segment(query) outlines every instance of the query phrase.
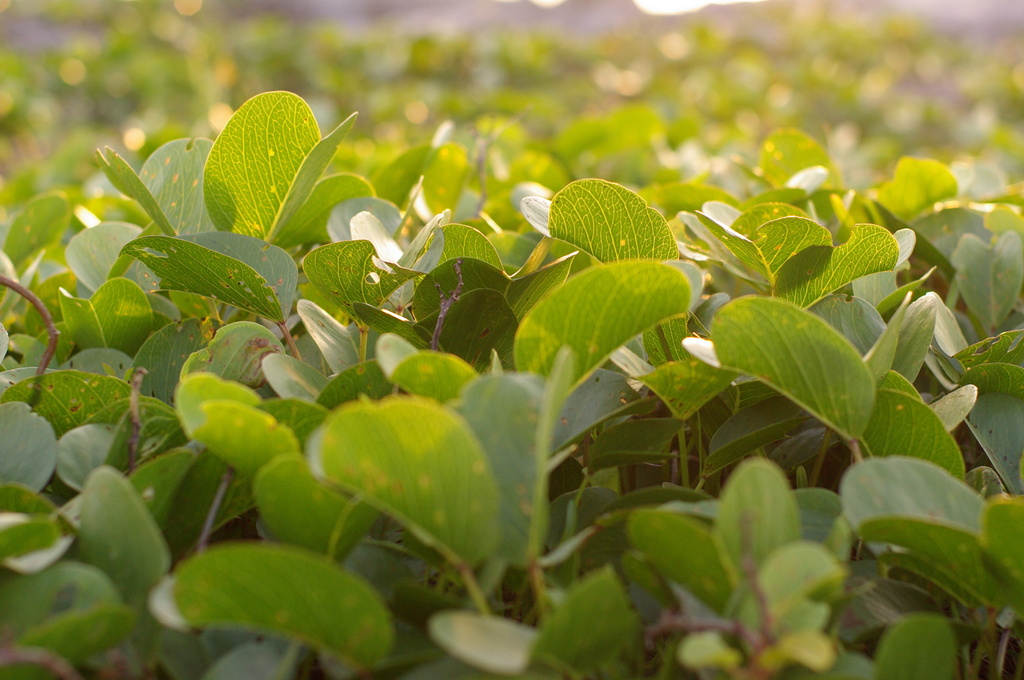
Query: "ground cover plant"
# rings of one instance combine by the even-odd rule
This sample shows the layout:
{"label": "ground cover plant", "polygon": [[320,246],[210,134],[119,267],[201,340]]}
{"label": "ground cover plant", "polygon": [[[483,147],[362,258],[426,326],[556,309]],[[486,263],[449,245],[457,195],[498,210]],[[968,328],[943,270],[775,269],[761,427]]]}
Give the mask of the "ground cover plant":
{"label": "ground cover plant", "polygon": [[[417,137],[403,102],[369,128],[346,110],[320,115],[296,93],[270,90],[246,100],[209,138],[163,130],[133,152],[100,144],[87,167],[12,153],[0,222],[0,443],[0,678],[854,678],[1011,678],[1023,675],[1020,611],[1024,611],[1024,477],[1024,258],[1020,160],[1011,133],[994,124],[995,148],[934,150],[939,159],[900,155],[899,144],[931,149],[929,137],[864,139],[868,154],[838,154],[813,130],[735,125],[746,90],[737,87],[697,123],[650,104],[606,102],[578,120],[534,91],[530,95],[568,121],[553,132],[535,131],[525,117],[454,118]],[[865,106],[849,112],[865,130],[894,121]],[[36,134],[15,117],[0,118],[12,140]],[[816,105],[804,101],[783,124],[808,121]],[[102,122],[90,118],[90,139],[106,139]],[[409,52],[437,56],[431,38]],[[586,47],[557,59],[591,59]],[[1009,103],[1020,92],[992,86]]]}

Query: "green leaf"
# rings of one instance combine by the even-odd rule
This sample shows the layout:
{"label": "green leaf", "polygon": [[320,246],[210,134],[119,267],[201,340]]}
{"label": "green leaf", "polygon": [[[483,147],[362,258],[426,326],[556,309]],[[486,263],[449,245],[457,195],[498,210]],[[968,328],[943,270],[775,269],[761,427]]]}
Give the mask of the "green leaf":
{"label": "green leaf", "polygon": [[82,560],[99,568],[108,574],[128,604],[138,607],[144,603],[150,588],[170,569],[171,561],[169,551],[160,531],[141,498],[136,492],[129,481],[113,468],[102,466],[89,475],[80,499],[80,511],[81,515],[78,542]]}
{"label": "green leaf", "polygon": [[310,450],[311,466],[317,474],[350,491],[363,493],[368,501],[394,516],[413,530],[418,538],[448,556],[475,565],[489,554],[497,541],[498,490],[485,456],[468,426],[450,410],[427,400],[395,397],[372,403],[356,403],[344,406],[332,413],[325,423],[323,433]]}
{"label": "green leaf", "polygon": [[71,213],[67,198],[61,192],[49,192],[30,199],[12,219],[3,244],[3,250],[15,267],[20,269],[30,257],[57,241],[69,226]]}
{"label": "green leaf", "polygon": [[984,450],[989,460],[1008,490],[1015,494],[1024,494],[1021,459],[1024,454],[1024,401],[1017,397],[997,392],[987,392],[978,396],[967,422],[972,432]]}
{"label": "green leaf", "polygon": [[971,533],[977,533],[983,501],[973,490],[938,466],[920,459],[894,456],[889,458],[867,460],[850,468],[843,477],[840,488],[845,516],[856,531],[863,523],[875,519],[896,518],[929,522]]}
{"label": "green leaf", "polygon": [[419,275],[419,273],[377,260],[374,246],[370,241],[360,240],[333,243],[313,249],[303,260],[303,270],[311,283],[323,294],[347,310],[351,310],[353,303],[360,302],[377,307],[403,283]]}
{"label": "green leaf", "polygon": [[969,414],[977,402],[978,391],[975,385],[967,385],[958,388],[929,404],[929,406],[939,418],[947,432],[952,432]]}
{"label": "green leaf", "polygon": [[36,491],[42,490],[49,481],[56,467],[58,452],[58,443],[52,426],[45,418],[32,412],[28,404],[15,402],[0,404],[0,440],[4,441],[4,453],[0,460],[0,482],[7,483],[16,482]]}
{"label": "green leaf", "polygon": [[123,222],[102,222],[92,227],[81,231],[71,238],[65,249],[65,258],[77,281],[91,290],[96,291],[107,279],[111,268],[116,261],[123,246],[140,235],[143,230],[136,225]]}
{"label": "green leaf", "polygon": [[443,234],[443,247],[439,263],[458,258],[467,258],[483,261],[499,270],[503,267],[497,252],[494,247],[484,234],[472,227],[460,224],[448,224],[439,228]]}
{"label": "green leaf", "polygon": [[809,411],[820,420],[848,438],[857,438],[867,426],[874,400],[874,378],[852,345],[821,319],[787,302],[768,298],[746,297],[731,302],[719,310],[712,325],[712,337],[717,357],[723,367],[751,375],[768,384]]}
{"label": "green leaf", "polygon": [[957,180],[948,167],[934,160],[903,157],[898,162],[893,180],[882,185],[878,192],[878,200],[895,215],[905,220],[911,219],[940,201],[956,197],[958,190]]}
{"label": "green leaf", "polygon": [[710,631],[692,633],[686,636],[678,648],[676,656],[679,664],[686,668],[693,670],[698,670],[710,668],[725,669],[735,668],[741,665],[743,661],[742,653],[728,644],[721,633]]}
{"label": "green leaf", "polygon": [[526,314],[516,334],[514,349],[516,366],[521,371],[529,371],[545,374],[549,373],[559,348],[566,344],[574,350],[577,363],[574,373],[574,382],[578,383],[606,360],[614,350],[636,335],[664,320],[687,313],[690,295],[688,278],[680,270],[655,262],[621,262],[590,268],[571,278],[561,287],[547,295]]}
{"label": "green leaf", "polygon": [[325,177],[317,183],[309,197],[289,222],[288,229],[275,238],[276,245],[286,249],[303,244],[328,241],[327,224],[333,208],[342,203],[355,198],[374,197],[374,190],[368,181],[361,176],[349,173],[340,173]]}
{"label": "green leaf", "polygon": [[731,227],[720,224],[708,216],[697,212],[702,224],[740,260],[763,278],[774,289],[778,271],[789,259],[810,246],[832,246],[832,237],[829,231],[807,217],[784,217],[769,221],[759,226],[749,238]]}
{"label": "green leaf", "polygon": [[1005,320],[1019,298],[1024,277],[1024,252],[1020,235],[1015,232],[1002,233],[993,243],[986,243],[972,234],[964,234],[950,260],[956,268],[956,281],[959,285],[959,291],[968,307],[986,330],[993,330]]}
{"label": "green leaf", "polygon": [[976,385],[982,394],[993,392],[1009,395],[1024,400],[1024,367],[1005,363],[989,363],[970,367],[959,380],[961,385],[971,384]]}
{"label": "green leaf", "polygon": [[[515,333],[519,325],[516,315],[502,294],[494,290],[480,289],[466,293],[451,307],[444,321],[438,343],[439,349],[462,359],[480,372],[490,367],[492,354],[496,352],[503,365],[511,367]],[[432,316],[423,322],[426,326],[436,325],[436,316]]]}
{"label": "green leaf", "polygon": [[267,464],[258,472],[254,484],[254,492],[261,519],[275,538],[341,560],[368,531],[378,513],[368,505],[340,494],[314,479],[305,461],[298,457],[281,456]]}
{"label": "green leaf", "polygon": [[139,349],[132,364],[133,368],[142,367],[148,370],[140,386],[140,394],[156,398],[166,403],[170,403],[182,369],[189,356],[205,347],[209,339],[198,319],[187,319],[180,323],[169,324],[152,334]]}
{"label": "green leaf", "polygon": [[656,510],[639,510],[629,515],[628,532],[630,543],[644,554],[648,561],[665,576],[690,590],[694,595],[717,612],[723,612],[738,581],[736,570],[719,535],[709,530],[697,520],[684,516]]}
{"label": "green leaf", "polygon": [[231,304],[274,321],[283,321],[290,313],[297,282],[297,269],[293,260],[285,251],[252,237],[228,233],[210,232],[183,237],[145,236],[128,243],[120,253],[134,257],[147,266],[156,276],[145,274],[152,290],[173,290],[193,293]]}
{"label": "green leaf", "polygon": [[481,670],[503,676],[517,676],[525,672],[529,665],[532,646],[537,636],[536,630],[511,620],[464,611],[443,611],[430,618],[428,628],[431,639],[450,655],[463,662]]}
{"label": "green leaf", "polygon": [[391,372],[389,379],[408,393],[431,398],[443,403],[458,397],[462,387],[477,377],[476,371],[463,360],[456,356],[439,352],[419,351],[402,360]]}
{"label": "green leaf", "polygon": [[0,398],[2,402],[26,402],[33,405],[33,410],[48,421],[58,437],[73,428],[86,423],[94,414],[109,404],[129,396],[130,388],[126,382],[117,378],[96,375],[69,370],[63,370],[25,379],[8,388]]}
{"label": "green leaf", "polygon": [[682,423],[678,420],[671,418],[645,418],[638,420],[629,420],[609,426],[595,437],[589,449],[588,472],[592,473],[602,469],[612,468],[622,465],[656,462],[669,458],[672,454],[668,451],[671,440],[679,433]]}
{"label": "green leaf", "polygon": [[254,388],[262,385],[265,379],[262,369],[262,360],[273,353],[283,353],[283,347],[280,342],[269,330],[258,324],[250,322],[235,322],[222,327],[216,333],[207,347],[192,353],[184,363],[181,372],[182,376],[199,372],[213,373],[226,380],[233,380]]}
{"label": "green leaf", "polygon": [[388,612],[379,595],[363,580],[343,570],[330,559],[293,546],[247,543],[217,545],[179,565],[170,581],[171,595],[181,616],[188,625],[202,628],[228,626],[271,632],[292,638],[335,655],[360,668],[367,668],[387,655],[393,645],[394,633]]}
{"label": "green leaf", "polygon": [[80,348],[106,347],[120,350],[132,356],[149,336],[153,323],[153,315],[147,296],[136,283],[124,278],[113,278],[102,284],[89,300],[72,297],[62,290],[61,308],[72,337]]}
{"label": "green leaf", "polygon": [[908,380],[916,379],[936,333],[936,305],[942,305],[941,301],[937,296],[927,294],[909,304],[899,329],[896,352],[893,358],[892,369]]}
{"label": "green leaf", "polygon": [[115,438],[115,426],[108,424],[92,423],[77,427],[64,434],[58,443],[58,454],[57,473],[63,483],[77,491],[81,491],[84,487],[87,477],[93,470],[106,462]]}
{"label": "green leaf", "polygon": [[[813,601],[824,599],[837,599],[842,596],[846,572],[834,554],[821,544],[807,541],[796,541],[780,546],[769,555],[758,571],[757,578],[769,612],[775,623],[775,634],[782,634],[820,629],[827,620],[829,610],[828,606]],[[741,616],[750,625],[756,625],[760,618],[759,604],[752,596],[748,596],[742,606]],[[818,616],[817,611],[825,615],[819,625],[807,625]]]}
{"label": "green leaf", "polygon": [[354,326],[346,327],[314,302],[303,299],[296,304],[297,312],[309,334],[313,339],[324,358],[331,372],[338,373],[359,362],[357,331]]}
{"label": "green leaf", "polygon": [[1017,619],[1024,603],[1024,551],[1017,537],[1024,518],[1024,506],[1021,498],[1001,499],[997,498],[986,506],[982,522],[982,531],[980,542],[987,566],[1001,586],[1007,601],[1018,613]]}
{"label": "green leaf", "polygon": [[264,465],[278,455],[301,452],[299,443],[291,429],[281,424],[272,416],[256,408],[252,401],[255,397],[238,386],[203,374],[184,377],[176,391],[175,400],[183,424],[189,436],[205,445],[209,451],[234,467],[245,476],[251,477]]}
{"label": "green leaf", "polygon": [[653,372],[639,379],[666,403],[675,418],[685,420],[695,413],[705,404],[728,387],[737,374],[733,371],[716,368],[692,357],[681,361],[671,361],[661,365]]}
{"label": "green leaf", "polygon": [[532,658],[560,670],[583,675],[590,674],[614,662],[625,653],[639,648],[640,621],[610,565],[590,573],[569,588],[561,605],[543,621],[532,651]]}
{"label": "green leaf", "polygon": [[[204,199],[204,168],[213,143],[209,139],[197,138],[193,139],[180,139],[169,142],[156,149],[143,164],[139,177],[175,233],[181,235],[215,230],[215,226],[207,212]],[[159,217],[150,213],[154,221],[160,221]],[[141,205],[148,210],[146,202],[140,200]]]}
{"label": "green leaf", "polygon": [[802,409],[783,397],[774,397],[739,411],[720,426],[710,441],[708,452],[702,467],[701,474],[707,477],[739,460],[748,453],[760,447],[782,439],[791,430],[804,421],[806,417]]}
{"label": "green leaf", "polygon": [[[862,298],[840,295],[828,295],[809,308],[811,312],[825,320],[851,342],[861,355],[866,355],[877,342],[887,327],[885,322],[875,308]],[[892,349],[895,350],[897,336],[892,336]],[[887,372],[891,366],[885,366],[881,373]]]}
{"label": "green leaf", "polygon": [[547,502],[536,506],[533,499],[539,486],[542,490],[541,497],[547,498],[547,451],[537,448],[537,431],[544,386],[536,376],[518,375],[483,376],[466,388],[458,408],[473,430],[489,461],[498,485],[499,496],[498,525],[501,529],[499,542],[494,554],[514,565],[525,566],[529,552],[529,537],[533,526],[537,535],[545,535],[547,522]]}
{"label": "green leaf", "polygon": [[506,294],[506,298],[519,320],[541,299],[550,291],[562,285],[569,275],[575,258],[575,254],[571,254],[562,257],[540,269],[525,275],[513,279],[509,284]]}
{"label": "green leaf", "polygon": [[299,96],[286,92],[269,92],[252,97],[234,113],[213,144],[205,167],[204,184],[206,206],[212,219],[219,229],[264,238],[272,232],[304,161],[320,140],[320,130],[308,105]]}
{"label": "green leaf", "polygon": [[436,147],[423,169],[423,198],[430,211],[436,214],[446,209],[454,209],[458,206],[463,187],[470,171],[469,161],[466,149],[461,144],[447,143]]}
{"label": "green leaf", "polygon": [[730,477],[721,498],[714,532],[719,538],[733,565],[742,565],[745,558],[752,558],[756,564],[762,564],[775,549],[800,538],[800,519],[797,505],[786,478],[779,467],[765,459],[753,459],[742,463]]}
{"label": "green leaf", "polygon": [[759,165],[764,172],[764,176],[773,186],[783,186],[794,175],[800,171],[813,166],[823,166],[831,170],[833,182],[838,182],[838,176],[832,165],[829,155],[815,140],[802,131],[795,129],[782,129],[772,133],[765,141],[761,149]]}
{"label": "green leaf", "polygon": [[273,390],[282,398],[294,398],[314,402],[327,382],[327,378],[316,369],[301,361],[285,354],[273,353],[265,356],[261,364],[266,380]]}
{"label": "green leaf", "polygon": [[854,227],[847,242],[839,246],[811,246],[792,257],[778,270],[774,295],[802,306],[808,306],[829,293],[863,276],[878,272],[891,270],[896,266],[899,256],[899,244],[894,236],[882,227],[870,224],[863,224]]}
{"label": "green leaf", "polygon": [[963,457],[955,441],[935,412],[916,397],[888,389],[880,389],[877,394],[869,423],[862,435],[862,442],[868,455],[879,456],[903,455],[930,461],[943,468],[959,479],[964,479],[965,467]]}
{"label": "green leaf", "polygon": [[988,363],[1002,363],[1020,365],[1024,360],[1024,330],[1012,330],[1000,334],[994,337],[984,339],[955,354],[953,358],[957,359],[964,368],[968,369],[976,365]]}
{"label": "green leaf", "polygon": [[161,233],[172,237],[176,232],[160,205],[147,187],[142,181],[129,164],[110,147],[106,147],[102,150],[97,150],[96,155],[97,164],[114,186],[122,193],[137,201],[153,221]]}
{"label": "green leaf", "polygon": [[346,369],[330,380],[321,392],[317,399],[317,403],[331,409],[337,406],[364,396],[370,399],[379,399],[392,393],[393,385],[388,381],[376,360],[356,364]]}
{"label": "green leaf", "polygon": [[669,260],[678,258],[678,246],[665,218],[636,194],[617,184],[598,179],[586,179],[573,182],[554,195],[551,203],[548,226],[552,237],[561,239],[581,248],[603,262],[627,259],[649,258],[659,260]]}
{"label": "green leaf", "polygon": [[880,640],[875,659],[876,663],[875,680],[952,680],[956,675],[957,643],[950,625],[943,616],[935,614],[910,614],[887,629]]}
{"label": "green leaf", "polygon": [[27,515],[12,513],[4,513],[0,518],[0,560],[6,560],[49,548],[62,536],[61,527],[52,519],[46,518],[33,518]]}

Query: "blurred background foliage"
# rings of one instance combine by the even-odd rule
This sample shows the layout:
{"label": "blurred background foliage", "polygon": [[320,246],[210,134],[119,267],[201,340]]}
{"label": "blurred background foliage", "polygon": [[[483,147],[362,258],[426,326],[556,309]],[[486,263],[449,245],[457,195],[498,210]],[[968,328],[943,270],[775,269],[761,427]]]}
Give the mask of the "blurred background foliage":
{"label": "blurred background foliage", "polygon": [[848,188],[871,186],[889,175],[899,155],[927,156],[947,162],[993,193],[1005,190],[1007,179],[1024,177],[1024,43],[1019,35],[955,37],[906,18],[881,18],[828,4],[776,2],[732,7],[730,11],[630,23],[614,32],[599,35],[550,30],[449,30],[424,35],[381,26],[364,29],[326,21],[301,22],[249,3],[190,0],[0,0],[0,215],[43,190],[98,191],[102,180],[91,155],[95,147],[110,144],[136,166],[162,143],[183,136],[214,137],[236,107],[256,93],[278,89],[294,91],[310,102],[320,123],[328,129],[352,111],[360,112],[356,128],[334,163],[337,169],[371,175],[410,146],[428,142],[445,120],[454,122],[454,139],[470,150],[488,139],[487,171],[506,181],[537,181],[555,190],[573,178],[598,175],[636,186],[681,180],[709,182],[742,194],[744,165],[755,166],[760,141],[773,129],[799,126],[821,141],[841,168]]}

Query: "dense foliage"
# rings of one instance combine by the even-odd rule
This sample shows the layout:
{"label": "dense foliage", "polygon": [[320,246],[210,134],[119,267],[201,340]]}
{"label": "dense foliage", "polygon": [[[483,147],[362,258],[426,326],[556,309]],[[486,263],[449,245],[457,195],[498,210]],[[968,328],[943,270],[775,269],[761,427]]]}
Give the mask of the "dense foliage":
{"label": "dense foliage", "polygon": [[[894,91],[894,104],[935,119],[936,128],[904,125],[865,93],[855,29],[837,25],[811,33],[781,24],[802,40],[823,42],[834,69],[782,55],[776,71],[757,40],[739,45],[705,28],[669,36],[658,48],[613,40],[577,46],[518,36],[458,43],[415,38],[392,66],[410,79],[385,89],[374,36],[353,44],[316,30],[250,76],[320,92],[321,121],[302,97],[280,90],[257,95],[238,107],[214,137],[208,109],[221,100],[174,96],[165,121],[139,143],[140,162],[105,145],[85,167],[77,155],[33,157],[52,143],[74,149],[82,129],[102,140],[106,110],[66,109],[77,132],[49,128],[17,112],[106,97],[45,82],[33,61],[10,55],[2,87],[27,93],[0,116],[10,180],[2,190],[0,336],[0,677],[319,678],[1020,678],[1024,600],[1024,304],[1024,199],[1012,118],[958,130],[955,105]],[[988,75],[982,106],[1001,111],[1021,96],[1016,84],[995,81],[992,54],[938,51],[938,41],[896,23],[887,29],[936,51],[871,66],[876,78],[926,80],[931,67]],[[553,90],[545,69],[564,64],[607,84],[614,52],[627,49],[634,65],[676,54],[684,70],[652,69],[633,103],[617,106],[622,92],[591,97],[590,85]],[[456,54],[483,55],[480,97],[430,79]],[[222,58],[235,68],[274,45],[271,23],[233,35]],[[139,50],[130,28],[114,26],[128,71],[171,57],[168,45]],[[142,2],[125,11],[137,21],[171,21],[200,44],[213,37]],[[414,103],[461,122],[422,136]],[[836,123],[827,147],[793,126],[815,118]],[[131,92],[151,111],[169,102],[166,83]],[[115,70],[93,62],[79,86],[107,88]],[[753,98],[790,79],[788,104]],[[165,75],[196,91],[206,78],[169,68]],[[366,101],[372,124],[334,113]],[[957,160],[941,133],[984,160]]]}

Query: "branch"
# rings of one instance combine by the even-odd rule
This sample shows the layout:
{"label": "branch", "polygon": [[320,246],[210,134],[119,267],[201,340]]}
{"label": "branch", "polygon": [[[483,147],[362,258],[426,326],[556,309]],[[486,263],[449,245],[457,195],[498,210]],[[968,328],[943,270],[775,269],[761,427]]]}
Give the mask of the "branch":
{"label": "branch", "polygon": [[131,432],[128,442],[128,470],[129,474],[134,469],[138,459],[138,448],[142,424],[139,409],[139,397],[141,384],[148,371],[143,367],[137,367],[133,373],[130,384],[131,389],[129,399],[129,411],[131,426]]}
{"label": "branch", "polygon": [[462,258],[455,259],[454,268],[457,279],[457,285],[450,295],[446,295],[442,292],[439,284],[435,284],[440,297],[439,314],[431,341],[430,349],[435,351],[439,349],[440,336],[443,329],[443,325],[446,317],[451,308],[460,298],[464,283],[461,268]]}
{"label": "branch", "polygon": [[56,327],[49,311],[39,297],[23,285],[5,276],[0,275],[0,284],[14,291],[31,303],[41,316],[46,327],[48,335],[48,343],[37,368],[36,375],[40,376],[44,374],[49,363],[55,354],[60,333]]}
{"label": "branch", "polygon": [[16,647],[7,635],[0,646],[0,667],[20,666],[29,665],[39,667],[62,680],[84,680],[77,670],[66,659],[48,650],[35,647]]}
{"label": "branch", "polygon": [[217,515],[223,503],[227,490],[234,478],[234,468],[229,466],[223,474],[200,534],[196,548],[197,554],[205,551],[210,538]]}
{"label": "branch", "polygon": [[295,341],[285,322],[281,321],[279,322],[275,322],[281,331],[284,339],[288,347],[292,357],[300,361],[302,360],[299,350]]}

